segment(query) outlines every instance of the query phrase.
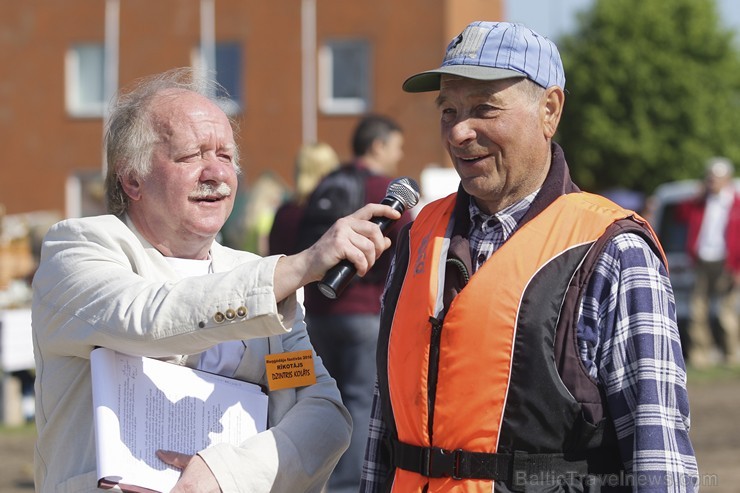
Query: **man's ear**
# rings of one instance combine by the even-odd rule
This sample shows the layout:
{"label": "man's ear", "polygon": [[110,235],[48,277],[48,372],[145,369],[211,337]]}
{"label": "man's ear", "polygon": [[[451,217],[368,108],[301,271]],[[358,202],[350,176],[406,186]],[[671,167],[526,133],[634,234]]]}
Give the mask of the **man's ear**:
{"label": "man's ear", "polygon": [[366,155],[373,157],[380,155],[383,151],[383,147],[387,144],[380,138],[375,138],[372,142],[370,146]]}
{"label": "man's ear", "polygon": [[130,174],[128,175],[118,177],[120,182],[123,190],[130,199],[135,201],[140,199],[141,193],[141,184],[139,180]]}
{"label": "man's ear", "polygon": [[561,87],[553,86],[545,90],[545,94],[543,97],[543,125],[546,138],[552,139],[556,132],[563,111],[565,95]]}

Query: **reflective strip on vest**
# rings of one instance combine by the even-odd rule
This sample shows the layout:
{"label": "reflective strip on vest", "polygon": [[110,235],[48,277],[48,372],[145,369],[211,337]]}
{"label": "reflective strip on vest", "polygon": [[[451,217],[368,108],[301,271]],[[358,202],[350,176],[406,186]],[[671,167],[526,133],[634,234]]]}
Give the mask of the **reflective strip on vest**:
{"label": "reflective strip on vest", "polygon": [[[546,264],[568,250],[581,245],[593,244],[614,221],[633,215],[640,223],[645,220],[601,197],[581,192],[561,196],[537,216],[523,226],[490,257],[452,302],[445,317],[441,335],[438,378],[431,441],[429,436],[428,390],[431,336],[430,318],[441,311],[441,296],[451,218],[455,202],[455,194],[425,206],[416,219],[410,233],[409,264],[398,301],[389,336],[388,367],[389,394],[399,441],[418,446],[496,453],[509,383],[513,348],[521,299],[528,282]],[[428,483],[430,493],[457,491],[491,493],[494,481],[444,478],[427,478],[417,473],[396,468],[392,491],[407,493],[419,491]]]}

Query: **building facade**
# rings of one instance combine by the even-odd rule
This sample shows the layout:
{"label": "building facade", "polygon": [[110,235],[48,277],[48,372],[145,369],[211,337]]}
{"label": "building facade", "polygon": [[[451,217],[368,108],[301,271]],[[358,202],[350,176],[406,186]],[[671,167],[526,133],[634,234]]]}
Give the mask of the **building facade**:
{"label": "building facade", "polygon": [[[502,0],[376,0],[372,1],[320,0],[29,0],[21,2],[0,2],[0,146],[3,155],[0,201],[9,215],[47,209],[64,215],[79,215],[95,210],[83,201],[100,198],[99,178],[103,169],[101,141],[107,101],[113,92],[140,77],[180,66],[204,67],[213,72],[232,97],[226,108],[240,121],[239,141],[246,188],[266,172],[290,189],[293,183],[293,159],[301,143],[318,139],[332,144],[342,158],[350,158],[350,134],[358,118],[368,112],[385,113],[399,121],[406,135],[405,156],[398,173],[418,179],[422,169],[432,164],[446,165],[447,159],[439,141],[438,116],[433,102],[435,94],[405,94],[399,86],[408,75],[439,65],[447,42],[473,19],[496,20],[504,18]],[[76,186],[85,188],[81,202]]]}

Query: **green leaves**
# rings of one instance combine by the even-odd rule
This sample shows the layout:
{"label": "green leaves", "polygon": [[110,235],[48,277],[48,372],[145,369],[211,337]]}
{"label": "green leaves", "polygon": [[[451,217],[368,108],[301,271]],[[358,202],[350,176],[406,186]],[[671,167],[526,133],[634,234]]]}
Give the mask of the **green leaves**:
{"label": "green leaves", "polygon": [[592,191],[621,186],[650,194],[660,182],[701,176],[705,159],[714,155],[725,155],[740,164],[740,55],[734,40],[734,34],[721,26],[714,0],[595,0],[593,7],[579,16],[579,25],[575,32],[558,41],[565,68],[567,93],[564,114],[556,140],[563,145],[574,177],[582,188]]}

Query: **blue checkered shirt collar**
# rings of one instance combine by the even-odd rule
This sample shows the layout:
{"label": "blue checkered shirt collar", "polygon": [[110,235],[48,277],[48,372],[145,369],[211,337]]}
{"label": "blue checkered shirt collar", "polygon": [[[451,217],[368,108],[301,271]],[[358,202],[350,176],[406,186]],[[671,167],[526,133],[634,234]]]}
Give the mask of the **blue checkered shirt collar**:
{"label": "blue checkered shirt collar", "polygon": [[478,206],[471,195],[469,203],[470,226],[469,235],[470,249],[474,272],[517,230],[519,223],[529,209],[539,190],[539,189],[515,203],[491,215],[485,213]]}

